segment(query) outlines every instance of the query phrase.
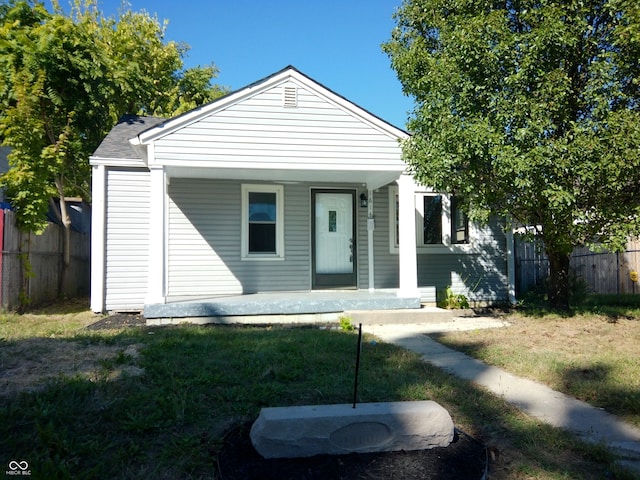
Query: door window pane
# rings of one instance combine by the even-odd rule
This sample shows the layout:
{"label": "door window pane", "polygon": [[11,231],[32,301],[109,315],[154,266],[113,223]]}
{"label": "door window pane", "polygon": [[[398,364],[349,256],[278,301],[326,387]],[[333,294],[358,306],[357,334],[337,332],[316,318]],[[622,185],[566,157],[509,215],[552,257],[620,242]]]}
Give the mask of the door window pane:
{"label": "door window pane", "polygon": [[328,230],[330,232],[337,232],[337,212],[334,210],[329,210],[328,215],[328,219],[329,223]]}

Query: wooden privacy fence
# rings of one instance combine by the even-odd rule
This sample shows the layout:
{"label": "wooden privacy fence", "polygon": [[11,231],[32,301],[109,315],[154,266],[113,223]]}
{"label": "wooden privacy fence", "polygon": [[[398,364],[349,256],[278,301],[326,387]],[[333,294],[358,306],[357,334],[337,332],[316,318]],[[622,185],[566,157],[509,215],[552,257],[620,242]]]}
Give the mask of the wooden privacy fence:
{"label": "wooden privacy fence", "polygon": [[[0,306],[4,309],[15,309],[28,303],[33,305],[57,299],[59,286],[62,276],[64,227],[50,222],[42,236],[24,232],[16,227],[14,211],[0,209]],[[62,294],[66,297],[74,297],[88,295],[90,291],[90,234],[71,231],[70,265],[66,281],[62,288]]]}
{"label": "wooden privacy fence", "polygon": [[[628,242],[626,252],[620,253],[594,252],[585,247],[574,250],[570,259],[570,265],[572,273],[585,284],[592,293],[605,294],[631,294],[640,293],[640,283],[631,279],[631,272],[640,272],[640,240],[636,239]],[[524,241],[520,236],[516,235],[515,249],[516,285],[516,295],[522,295],[546,279],[549,274],[549,262],[543,251],[542,241]]]}

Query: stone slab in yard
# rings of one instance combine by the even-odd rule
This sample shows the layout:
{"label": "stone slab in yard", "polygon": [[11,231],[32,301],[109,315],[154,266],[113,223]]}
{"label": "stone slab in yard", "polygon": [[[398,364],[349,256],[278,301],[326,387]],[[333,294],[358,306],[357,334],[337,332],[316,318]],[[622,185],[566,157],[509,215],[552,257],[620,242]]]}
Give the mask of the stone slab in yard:
{"label": "stone slab in yard", "polygon": [[319,454],[338,454],[427,449],[448,446],[454,438],[454,426],[450,415],[442,406],[432,401],[412,401],[404,402],[364,403],[355,405],[344,404],[263,408],[251,429],[250,436],[254,447],[264,458],[284,458],[307,457]]}

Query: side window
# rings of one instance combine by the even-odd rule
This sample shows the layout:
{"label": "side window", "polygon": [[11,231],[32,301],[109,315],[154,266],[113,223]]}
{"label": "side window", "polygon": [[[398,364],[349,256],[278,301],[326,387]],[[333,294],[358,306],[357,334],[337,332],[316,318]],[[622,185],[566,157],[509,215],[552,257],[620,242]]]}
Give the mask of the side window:
{"label": "side window", "polygon": [[284,259],[284,231],[283,206],[284,196],[283,187],[278,185],[242,185],[242,226],[241,230],[242,236],[242,259]]}
{"label": "side window", "polygon": [[[416,247],[424,252],[431,247],[442,246],[464,245],[470,243],[469,222],[465,213],[459,206],[459,200],[455,197],[437,193],[425,192],[415,192],[416,234]],[[389,186],[389,245],[391,253],[397,253],[399,246],[399,198],[397,186]]]}
{"label": "side window", "polygon": [[459,206],[460,200],[454,196],[451,199],[451,240],[453,244],[469,244],[469,224],[467,215]]}
{"label": "side window", "polygon": [[421,243],[424,245],[433,245],[442,244],[442,217],[443,213],[442,204],[442,195],[423,195],[423,210],[422,214],[423,218],[423,238]]}

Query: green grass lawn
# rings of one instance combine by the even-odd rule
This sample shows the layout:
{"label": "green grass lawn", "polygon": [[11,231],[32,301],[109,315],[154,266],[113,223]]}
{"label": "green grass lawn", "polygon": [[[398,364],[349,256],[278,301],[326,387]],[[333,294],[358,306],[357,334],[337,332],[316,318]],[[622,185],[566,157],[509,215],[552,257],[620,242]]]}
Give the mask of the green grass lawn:
{"label": "green grass lawn", "polygon": [[638,357],[640,342],[640,310],[637,306],[640,296],[626,299],[626,305],[615,297],[592,296],[571,314],[560,315],[556,313],[542,310],[526,310],[504,318],[512,325],[506,328],[481,330],[472,332],[451,332],[434,336],[437,340],[453,348],[464,352],[489,364],[501,367],[517,375],[539,381],[555,389],[615,414],[632,424],[640,428],[640,364]]}
{"label": "green grass lawn", "polygon": [[[352,402],[357,333],[308,327],[183,326],[166,328],[133,328],[95,332],[81,328],[90,322],[77,311],[59,315],[45,313],[38,316],[0,315],[0,421],[0,461],[6,466],[12,460],[29,462],[32,478],[211,479],[217,476],[216,455],[222,446],[224,434],[234,426],[255,419],[262,407]],[[422,362],[416,354],[364,337],[359,384],[359,402],[418,400],[433,399],[448,409],[457,427],[491,446],[498,453],[490,479],[579,479],[626,478],[611,474],[610,457],[600,448],[580,444],[570,435],[532,420],[490,394]],[[77,324],[75,328],[62,326],[69,314]]]}

